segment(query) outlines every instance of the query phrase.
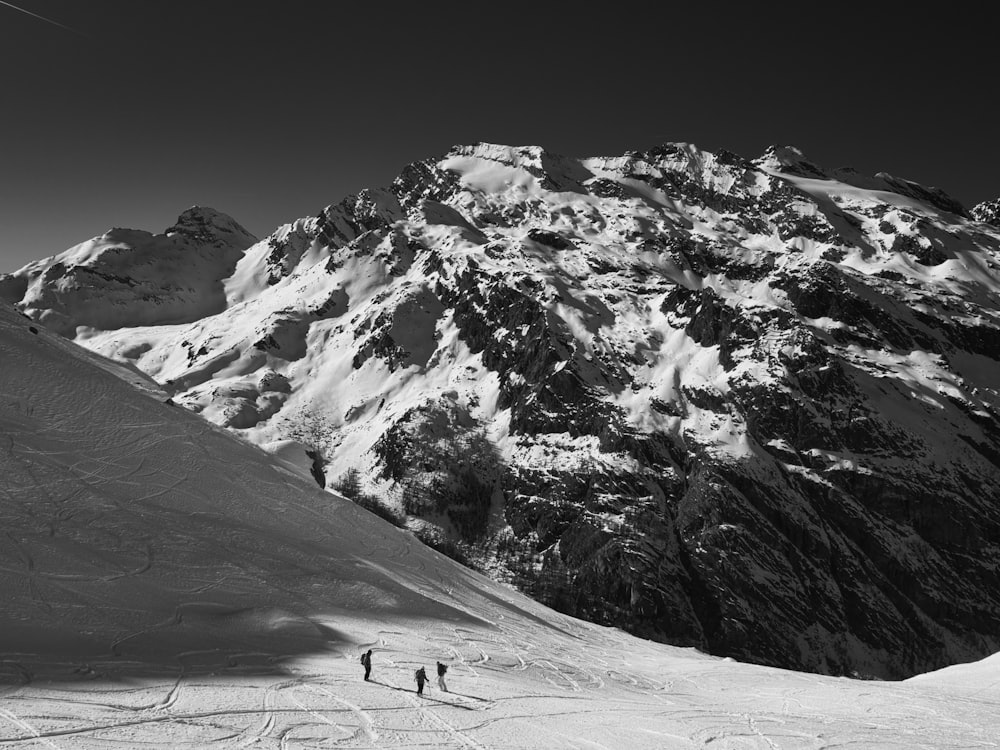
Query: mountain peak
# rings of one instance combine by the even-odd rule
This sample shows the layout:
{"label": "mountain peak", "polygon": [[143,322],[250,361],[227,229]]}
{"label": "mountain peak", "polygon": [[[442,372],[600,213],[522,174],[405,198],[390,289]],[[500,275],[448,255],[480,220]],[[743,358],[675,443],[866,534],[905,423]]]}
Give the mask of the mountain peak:
{"label": "mountain peak", "polygon": [[963,205],[940,188],[932,186],[926,186],[913,181],[897,177],[886,172],[880,172],[875,175],[876,179],[883,181],[893,192],[915,198],[942,210],[969,218],[969,212]]}
{"label": "mountain peak", "polygon": [[829,178],[825,171],[808,159],[801,150],[794,146],[788,145],[771,145],[766,150],[764,154],[753,162],[757,166],[764,169],[768,169],[798,176],[823,179]]}
{"label": "mountain peak", "polygon": [[485,142],[478,142],[467,145],[455,145],[449,151],[447,156],[466,156],[495,161],[512,166],[519,166],[525,163],[537,163],[545,151],[541,146],[525,145],[517,146]]}
{"label": "mountain peak", "polygon": [[180,234],[204,242],[215,242],[222,240],[229,242],[244,242],[248,246],[257,242],[257,238],[245,229],[229,215],[209,207],[194,205],[182,212],[178,217],[174,225],[165,230],[165,235]]}
{"label": "mountain peak", "polygon": [[4,278],[0,294],[27,314],[60,334],[72,336],[80,326],[106,330],[164,322],[185,323],[223,310],[226,304],[223,280],[231,276],[244,252],[258,240],[229,216],[212,208],[193,206],[180,214],[176,223],[159,235],[143,230],[117,227],[50,258],[35,262]]}
{"label": "mountain peak", "polygon": [[[513,146],[480,142],[470,145],[453,147],[439,164],[450,172],[469,175],[476,174],[483,177],[486,170],[482,169],[481,162],[491,162],[501,167],[519,171],[534,178],[542,188],[557,192],[582,192],[581,182],[592,176],[581,164],[579,159],[551,152],[541,146],[533,145]],[[498,172],[492,175],[502,183],[511,181]],[[492,183],[494,179],[486,178],[486,182]],[[515,178],[514,184],[522,184]]]}

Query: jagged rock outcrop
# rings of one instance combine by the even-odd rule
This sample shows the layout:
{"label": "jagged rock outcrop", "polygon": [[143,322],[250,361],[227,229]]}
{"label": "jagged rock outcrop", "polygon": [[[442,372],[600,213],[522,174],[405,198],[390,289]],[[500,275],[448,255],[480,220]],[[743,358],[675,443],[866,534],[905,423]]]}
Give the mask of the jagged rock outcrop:
{"label": "jagged rock outcrop", "polygon": [[[791,146],[774,147],[756,161],[676,143],[614,157],[571,159],[538,148],[476,144],[407,167],[390,186],[366,191],[289,225],[246,250],[228,276],[215,276],[225,298],[179,319],[143,318],[85,333],[80,343],[132,362],[170,388],[176,401],[262,444],[301,442],[322,481],[407,524],[431,543],[565,611],[652,638],[793,669],[899,677],[1000,650],[1000,394],[993,374],[1000,358],[1000,234],[988,203],[969,212],[944,192],[895,177],[821,168]],[[66,313],[58,258],[0,281],[0,293],[43,322]],[[73,322],[101,328],[99,315]]]}
{"label": "jagged rock outcrop", "polygon": [[1000,199],[994,199],[994,200],[981,203],[974,207],[971,212],[972,217],[979,221],[984,222],[996,227],[1000,227]]}

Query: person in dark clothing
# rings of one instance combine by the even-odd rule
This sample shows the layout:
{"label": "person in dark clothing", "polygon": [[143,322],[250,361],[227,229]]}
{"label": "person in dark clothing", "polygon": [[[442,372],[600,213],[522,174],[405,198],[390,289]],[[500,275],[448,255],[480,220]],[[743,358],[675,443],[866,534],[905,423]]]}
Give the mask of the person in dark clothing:
{"label": "person in dark clothing", "polygon": [[415,673],[415,677],[417,684],[417,694],[422,696],[424,685],[427,680],[427,676],[424,667],[420,667]]}
{"label": "person in dark clothing", "polygon": [[365,669],[364,680],[368,681],[370,676],[371,670],[371,659],[372,651],[370,648],[366,653],[361,655],[361,661]]}
{"label": "person in dark clothing", "polygon": [[444,664],[440,662],[437,662],[437,667],[438,681],[440,689],[444,692],[448,692],[444,677],[447,671],[448,667]]}

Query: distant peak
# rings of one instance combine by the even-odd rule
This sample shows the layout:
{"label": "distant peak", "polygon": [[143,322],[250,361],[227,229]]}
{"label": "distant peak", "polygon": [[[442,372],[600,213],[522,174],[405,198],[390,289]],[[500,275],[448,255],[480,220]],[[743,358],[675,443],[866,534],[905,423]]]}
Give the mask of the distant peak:
{"label": "distant peak", "polygon": [[582,168],[578,159],[551,152],[540,146],[535,145],[513,146],[480,142],[466,146],[454,146],[440,163],[453,163],[455,159],[474,159],[488,161],[527,172],[540,180],[545,187],[554,190],[580,191],[579,182],[593,176]]}
{"label": "distant peak", "polygon": [[514,146],[483,142],[479,142],[469,145],[455,145],[450,150],[447,156],[461,156],[478,158],[518,167],[539,165],[545,150],[539,146]]}
{"label": "distant peak", "polygon": [[879,172],[874,177],[886,184],[890,190],[899,194],[910,196],[943,210],[953,213],[960,216],[969,217],[969,212],[962,204],[940,188],[931,186],[926,186],[913,181],[897,177],[885,172]]}
{"label": "distant peak", "polygon": [[705,152],[694,144],[683,142],[664,142],[643,150],[630,150],[625,152],[625,157],[638,158],[650,161],[661,161],[665,159],[672,159],[686,161],[694,158],[703,156]]}
{"label": "distant peak", "polygon": [[470,144],[458,144],[454,146],[452,150],[458,152],[467,152],[471,151],[485,155],[498,154],[536,154],[543,149],[539,146],[527,144],[517,145],[481,141]]}
{"label": "distant peak", "polygon": [[178,223],[185,221],[233,221],[231,217],[210,207],[194,205],[183,211],[178,218]]}
{"label": "distant peak", "polygon": [[800,163],[798,162],[809,161],[802,151],[798,147],[791,145],[771,144],[765,151],[761,158],[774,158],[785,164]]}
{"label": "distant peak", "polygon": [[195,205],[185,210],[179,215],[175,224],[165,230],[165,234],[180,234],[205,241],[219,239],[221,234],[230,240],[237,239],[241,241],[246,241],[247,245],[255,243],[257,239],[230,216],[226,214],[209,207]]}
{"label": "distant peak", "polygon": [[828,177],[824,170],[808,159],[801,150],[794,146],[788,145],[771,145],[766,150],[764,154],[753,162],[756,166],[799,176],[824,179]]}

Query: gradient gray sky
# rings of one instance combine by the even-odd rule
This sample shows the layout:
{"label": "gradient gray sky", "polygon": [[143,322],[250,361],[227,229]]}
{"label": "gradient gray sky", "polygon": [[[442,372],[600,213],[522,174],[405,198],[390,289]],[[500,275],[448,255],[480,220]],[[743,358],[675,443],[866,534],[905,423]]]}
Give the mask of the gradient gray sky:
{"label": "gradient gray sky", "polygon": [[744,4],[734,12],[715,4],[608,3],[589,13],[580,5],[437,3],[414,4],[317,2],[310,0],[18,0],[0,4],[0,273],[58,252],[118,225],[161,232],[189,205],[207,205],[229,214],[258,236],[364,188],[387,184],[407,163],[442,154],[453,145],[480,141],[537,145],[572,156],[616,154],[671,140],[757,157],[770,143],[794,144],[820,165],[892,174],[943,188],[968,206],[1000,195],[1000,149],[996,148],[994,32],[983,21],[938,10],[931,18],[897,5],[882,13],[863,6],[811,5],[800,14],[771,11],[766,4]]}

